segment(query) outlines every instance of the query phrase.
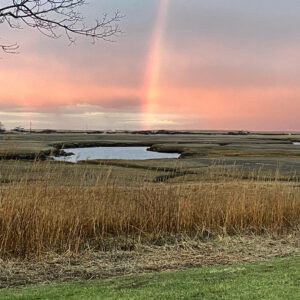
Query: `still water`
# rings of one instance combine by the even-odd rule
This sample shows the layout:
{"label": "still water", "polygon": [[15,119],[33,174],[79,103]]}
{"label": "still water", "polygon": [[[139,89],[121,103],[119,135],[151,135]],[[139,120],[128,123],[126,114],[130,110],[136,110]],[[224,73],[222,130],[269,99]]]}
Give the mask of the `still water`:
{"label": "still water", "polygon": [[99,159],[121,159],[144,160],[149,159],[172,158],[179,158],[180,154],[176,153],[161,153],[157,152],[147,151],[147,147],[93,147],[89,148],[76,148],[64,149],[65,152],[70,153],[70,151],[74,155],[65,157],[63,156],[54,158],[55,160],[72,162],[76,162],[81,160],[85,160],[90,159],[88,160]]}

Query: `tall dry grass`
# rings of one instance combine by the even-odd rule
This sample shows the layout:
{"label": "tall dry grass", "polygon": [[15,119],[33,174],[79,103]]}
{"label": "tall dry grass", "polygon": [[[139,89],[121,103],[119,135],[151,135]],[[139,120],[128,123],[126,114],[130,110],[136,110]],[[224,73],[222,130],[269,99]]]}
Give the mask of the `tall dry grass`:
{"label": "tall dry grass", "polygon": [[[292,183],[280,183],[277,178],[268,182],[255,179],[244,181],[237,178],[230,181],[221,179],[215,180],[211,173],[211,181],[200,180],[195,183],[169,184],[157,184],[147,183],[137,187],[121,187],[116,184],[108,184],[109,171],[102,173],[100,168],[93,186],[85,186],[81,184],[86,180],[89,169],[76,173],[78,184],[65,184],[66,173],[74,170],[69,166],[59,165],[56,170],[53,164],[31,164],[23,172],[22,178],[18,181],[2,185],[0,191],[0,257],[29,257],[40,256],[49,251],[60,253],[68,251],[77,253],[90,249],[105,249],[112,240],[116,247],[120,241],[132,239],[148,241],[160,236],[182,234],[203,236],[208,234],[277,233],[291,232],[300,229],[300,190]],[[32,183],[32,179],[37,172],[41,179]],[[10,178],[14,178],[16,170],[11,169]],[[53,169],[56,173],[53,179]]]}

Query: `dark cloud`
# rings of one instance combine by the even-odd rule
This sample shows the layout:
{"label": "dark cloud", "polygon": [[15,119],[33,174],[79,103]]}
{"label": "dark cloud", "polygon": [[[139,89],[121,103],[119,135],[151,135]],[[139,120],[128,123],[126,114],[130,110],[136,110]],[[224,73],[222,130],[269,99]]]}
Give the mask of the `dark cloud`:
{"label": "dark cloud", "polygon": [[169,41],[173,41],[176,46],[180,40],[180,45],[184,47],[190,42],[202,40],[213,40],[225,45],[229,46],[233,43],[242,46],[251,46],[256,48],[277,46],[290,40],[300,39],[298,32],[300,24],[300,1],[260,0],[243,1],[237,0],[214,0],[200,1],[196,0],[184,1],[174,0],[171,5],[168,23],[168,33],[167,37]]}
{"label": "dark cloud", "polygon": [[103,103],[100,102],[99,106],[105,110],[124,111],[139,111],[141,106],[141,102],[140,99],[136,98],[134,99],[124,98],[122,99],[114,99],[107,101],[106,101]]}
{"label": "dark cloud", "polygon": [[110,112],[140,112],[141,102],[139,99],[134,99],[124,98],[122,99],[103,99],[86,101],[82,101],[82,100],[74,102],[74,104],[62,104],[58,105],[53,103],[49,103],[46,105],[23,105],[19,103],[8,102],[0,101],[0,112],[21,113],[61,113],[65,114],[84,113],[94,113],[99,112],[103,113]]}
{"label": "dark cloud", "polygon": [[173,0],[171,4],[164,44],[165,48],[164,58],[165,62],[162,72],[163,81],[170,85],[191,87],[212,87],[216,88],[231,87],[264,87],[277,86],[294,87],[300,85],[300,37],[299,33],[300,21],[300,1],[258,0],[245,1],[235,0],[220,1],[222,0],[199,1],[195,0],[185,1]]}

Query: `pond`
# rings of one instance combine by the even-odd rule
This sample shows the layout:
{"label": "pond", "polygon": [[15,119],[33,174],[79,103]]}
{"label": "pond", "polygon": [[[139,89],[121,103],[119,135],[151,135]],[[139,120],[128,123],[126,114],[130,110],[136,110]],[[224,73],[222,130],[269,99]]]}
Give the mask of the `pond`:
{"label": "pond", "polygon": [[137,160],[155,159],[168,158],[179,158],[180,154],[178,153],[163,153],[159,152],[147,151],[147,147],[92,147],[88,148],[74,148],[64,149],[65,152],[74,154],[70,156],[66,156],[54,157],[54,159],[60,161],[75,162],[83,160],[104,159],[114,159]]}

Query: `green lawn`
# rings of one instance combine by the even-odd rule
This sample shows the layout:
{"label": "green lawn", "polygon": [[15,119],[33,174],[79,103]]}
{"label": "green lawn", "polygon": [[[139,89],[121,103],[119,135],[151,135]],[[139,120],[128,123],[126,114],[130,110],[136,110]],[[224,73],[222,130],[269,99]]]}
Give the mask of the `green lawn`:
{"label": "green lawn", "polygon": [[246,299],[273,299],[300,299],[300,257],[289,257],[264,262],[257,264],[250,264],[229,266],[207,267],[178,271],[127,276],[104,280],[98,280],[50,285],[40,285],[17,289],[6,289],[0,291],[0,299],[119,299]]}

